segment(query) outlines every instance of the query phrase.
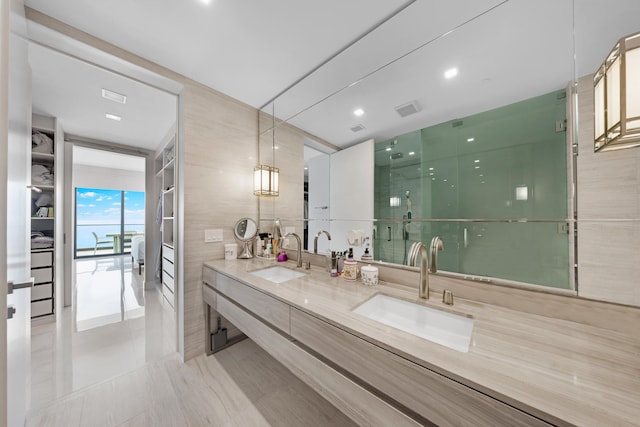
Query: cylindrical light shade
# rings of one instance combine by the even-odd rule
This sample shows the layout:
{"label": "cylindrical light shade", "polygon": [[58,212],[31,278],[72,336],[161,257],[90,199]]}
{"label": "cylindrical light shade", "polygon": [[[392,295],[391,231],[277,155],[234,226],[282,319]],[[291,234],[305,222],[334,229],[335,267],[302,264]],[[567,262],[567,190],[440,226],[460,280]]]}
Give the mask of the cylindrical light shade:
{"label": "cylindrical light shade", "polygon": [[260,196],[279,196],[279,169],[277,168],[265,165],[260,165],[254,168],[254,194]]}
{"label": "cylindrical light shade", "polygon": [[594,110],[595,114],[594,139],[594,145],[595,151],[603,151],[640,146],[640,32],[620,39],[596,73],[594,79]]}

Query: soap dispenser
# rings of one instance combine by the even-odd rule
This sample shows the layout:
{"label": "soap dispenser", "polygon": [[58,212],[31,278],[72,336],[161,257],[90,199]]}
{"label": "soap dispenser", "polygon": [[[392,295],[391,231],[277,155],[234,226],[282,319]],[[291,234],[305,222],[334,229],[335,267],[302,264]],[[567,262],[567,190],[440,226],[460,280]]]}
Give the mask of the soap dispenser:
{"label": "soap dispenser", "polygon": [[345,280],[351,281],[355,281],[357,278],[357,261],[353,257],[353,250],[351,247],[349,250],[347,259],[344,261],[344,265],[343,276]]}
{"label": "soap dispenser", "polygon": [[368,247],[366,247],[365,250],[364,254],[361,256],[361,260],[366,261],[372,260],[373,258],[370,253]]}

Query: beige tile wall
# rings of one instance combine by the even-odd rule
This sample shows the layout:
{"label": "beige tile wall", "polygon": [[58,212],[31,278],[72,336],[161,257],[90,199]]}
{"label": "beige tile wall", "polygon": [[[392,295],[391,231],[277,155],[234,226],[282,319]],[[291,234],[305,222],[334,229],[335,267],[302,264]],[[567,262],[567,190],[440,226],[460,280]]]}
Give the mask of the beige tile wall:
{"label": "beige tile wall", "polygon": [[592,80],[594,76],[590,75],[579,79],[578,90],[578,114],[580,122],[578,138],[579,152],[577,159],[578,219],[578,292],[582,297],[640,306],[640,264],[638,257],[640,250],[640,148],[594,153],[593,148],[594,120]]}

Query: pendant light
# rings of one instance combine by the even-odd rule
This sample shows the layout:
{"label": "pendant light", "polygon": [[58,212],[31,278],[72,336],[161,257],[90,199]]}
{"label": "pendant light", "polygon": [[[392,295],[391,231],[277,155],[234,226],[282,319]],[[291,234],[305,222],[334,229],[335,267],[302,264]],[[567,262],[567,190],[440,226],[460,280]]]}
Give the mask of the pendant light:
{"label": "pendant light", "polygon": [[[258,196],[279,196],[279,168],[272,166],[262,164],[254,168],[254,194]],[[275,104],[273,104],[272,115],[272,161],[274,165],[275,163]]]}
{"label": "pendant light", "polygon": [[594,79],[594,90],[595,124],[594,147],[595,151],[605,151],[640,146],[640,33],[635,33],[619,40],[614,47],[596,73]]}

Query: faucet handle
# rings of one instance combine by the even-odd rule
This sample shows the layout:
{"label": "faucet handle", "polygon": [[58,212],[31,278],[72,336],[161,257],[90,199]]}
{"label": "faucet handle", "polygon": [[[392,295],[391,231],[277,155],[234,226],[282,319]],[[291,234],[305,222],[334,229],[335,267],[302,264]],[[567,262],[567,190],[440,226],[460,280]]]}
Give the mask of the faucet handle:
{"label": "faucet handle", "polygon": [[454,304],[453,299],[453,292],[450,290],[446,290],[446,288],[443,292],[442,302],[447,305],[452,305]]}

